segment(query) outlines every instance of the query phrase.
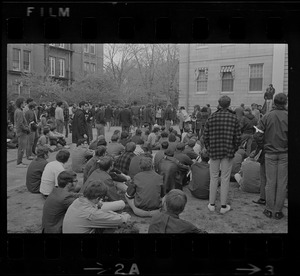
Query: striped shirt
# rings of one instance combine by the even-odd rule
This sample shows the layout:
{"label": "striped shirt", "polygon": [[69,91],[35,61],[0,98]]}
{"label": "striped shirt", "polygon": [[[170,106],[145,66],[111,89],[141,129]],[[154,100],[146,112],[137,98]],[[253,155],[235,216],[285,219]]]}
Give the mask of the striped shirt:
{"label": "striped shirt", "polygon": [[236,115],[231,111],[227,109],[219,109],[210,116],[207,121],[205,125],[204,132],[204,143],[207,150],[211,159],[233,158],[236,151],[237,151],[241,141],[241,132],[239,123]]}

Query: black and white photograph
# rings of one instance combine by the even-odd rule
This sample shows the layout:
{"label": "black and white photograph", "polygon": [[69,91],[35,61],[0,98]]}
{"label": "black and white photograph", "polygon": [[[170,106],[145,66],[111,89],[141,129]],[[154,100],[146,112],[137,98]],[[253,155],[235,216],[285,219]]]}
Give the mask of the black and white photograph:
{"label": "black and white photograph", "polygon": [[288,44],[224,44],[220,43],[204,44],[93,44],[47,43],[16,44],[8,43],[7,49],[7,233],[40,234],[46,233],[88,234],[122,233],[149,234],[209,234],[288,233]]}

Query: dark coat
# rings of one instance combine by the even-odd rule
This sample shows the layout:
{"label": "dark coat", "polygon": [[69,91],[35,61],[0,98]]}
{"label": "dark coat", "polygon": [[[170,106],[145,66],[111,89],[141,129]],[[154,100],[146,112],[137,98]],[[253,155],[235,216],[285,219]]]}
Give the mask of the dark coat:
{"label": "dark coat", "polygon": [[143,110],[143,122],[145,123],[154,124],[155,120],[154,115],[153,117],[152,109],[147,107]]}
{"label": "dark coat", "polygon": [[77,143],[79,139],[82,139],[84,134],[88,135],[88,131],[87,124],[84,111],[80,109],[77,109],[74,115],[72,123],[72,143]]}
{"label": "dark coat", "polygon": [[166,156],[159,162],[158,167],[158,173],[163,176],[164,186],[164,194],[168,193],[171,190],[175,188],[176,189],[181,189],[182,191],[182,187],[183,173],[187,173],[188,167],[180,163],[177,159],[173,157]]}
{"label": "dark coat", "polygon": [[194,111],[192,114],[192,118],[196,120],[197,121],[192,121],[192,128],[199,129],[201,129],[202,123],[201,119],[202,117],[202,116],[200,111],[196,112]]}
{"label": "dark coat", "polygon": [[174,120],[174,114],[172,109],[171,108],[167,108],[165,111],[164,115],[164,119],[167,120]]}
{"label": "dark coat", "polygon": [[132,121],[131,112],[129,109],[126,108],[122,110],[119,114],[119,119],[122,126],[127,126],[127,127],[131,125],[132,125]]}
{"label": "dark coat", "polygon": [[250,114],[246,114],[248,115],[243,116],[240,123],[241,128],[241,132],[244,134],[254,134],[255,132],[255,130],[253,126],[256,126],[257,124],[257,120],[254,115]]}
{"label": "dark coat", "polygon": [[105,119],[109,121],[113,116],[113,111],[111,107],[107,107],[105,110]]}

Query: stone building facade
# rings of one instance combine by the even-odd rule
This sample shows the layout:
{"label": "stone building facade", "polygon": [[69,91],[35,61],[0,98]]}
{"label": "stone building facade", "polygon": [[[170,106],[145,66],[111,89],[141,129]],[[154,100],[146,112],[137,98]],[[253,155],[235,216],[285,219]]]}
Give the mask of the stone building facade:
{"label": "stone building facade", "polygon": [[202,107],[209,103],[214,111],[217,106],[220,95],[228,95],[231,99],[231,104],[233,108],[243,103],[248,106],[254,103],[263,105],[264,101],[263,96],[268,85],[272,83],[277,93],[280,92],[288,93],[288,46],[284,44],[179,44],[180,51],[179,74],[179,106],[184,106],[191,113],[194,105],[198,104]]}

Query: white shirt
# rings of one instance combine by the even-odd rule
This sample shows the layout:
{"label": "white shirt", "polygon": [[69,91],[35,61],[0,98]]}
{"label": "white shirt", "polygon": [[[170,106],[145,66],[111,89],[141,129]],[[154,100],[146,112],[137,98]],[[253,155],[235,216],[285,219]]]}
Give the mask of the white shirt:
{"label": "white shirt", "polygon": [[193,149],[195,152],[196,153],[199,155],[201,150],[201,146],[197,143],[196,143]]}
{"label": "white shirt", "polygon": [[52,191],[54,187],[54,186],[58,186],[58,182],[57,178],[60,172],[64,171],[65,169],[62,163],[56,160],[55,161],[49,162],[45,167],[42,175],[40,188],[40,192],[45,195],[49,195]]}
{"label": "white shirt", "polygon": [[187,134],[187,132],[183,132],[182,135],[181,143],[182,142],[183,142],[184,139]]}

